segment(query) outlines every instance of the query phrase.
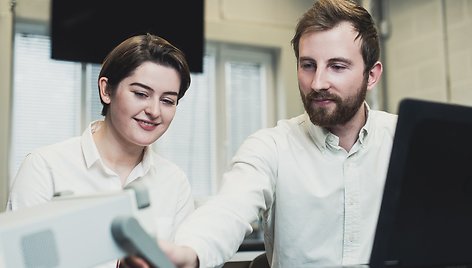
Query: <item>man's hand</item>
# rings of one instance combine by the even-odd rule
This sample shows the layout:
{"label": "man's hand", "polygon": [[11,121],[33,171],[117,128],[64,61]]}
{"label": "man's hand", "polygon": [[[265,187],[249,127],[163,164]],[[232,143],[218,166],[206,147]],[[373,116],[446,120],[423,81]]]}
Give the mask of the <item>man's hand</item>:
{"label": "man's hand", "polygon": [[119,260],[119,265],[117,265],[117,268],[151,268],[151,266],[142,258],[134,256],[129,256],[124,259]]}
{"label": "man's hand", "polygon": [[[159,241],[158,244],[161,249],[167,256],[176,267],[181,268],[199,268],[199,261],[198,257],[196,253],[192,248],[185,246],[179,246],[167,241]],[[142,268],[148,268],[146,267],[139,267]]]}
{"label": "man's hand", "polygon": [[[199,261],[195,251],[189,247],[183,246],[178,246],[172,243],[164,241],[159,241],[158,244],[161,249],[167,256],[174,265],[179,268],[199,268]],[[151,266],[142,258],[135,256],[129,256],[119,261],[119,268],[151,268]]]}

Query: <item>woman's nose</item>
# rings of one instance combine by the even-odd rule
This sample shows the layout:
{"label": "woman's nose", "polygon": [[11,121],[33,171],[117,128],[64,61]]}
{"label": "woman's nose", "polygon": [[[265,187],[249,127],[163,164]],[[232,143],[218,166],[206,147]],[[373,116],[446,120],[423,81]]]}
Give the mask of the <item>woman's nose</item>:
{"label": "woman's nose", "polygon": [[145,108],[145,113],[153,118],[158,117],[160,114],[160,104],[159,100],[150,100],[147,105],[146,110]]}

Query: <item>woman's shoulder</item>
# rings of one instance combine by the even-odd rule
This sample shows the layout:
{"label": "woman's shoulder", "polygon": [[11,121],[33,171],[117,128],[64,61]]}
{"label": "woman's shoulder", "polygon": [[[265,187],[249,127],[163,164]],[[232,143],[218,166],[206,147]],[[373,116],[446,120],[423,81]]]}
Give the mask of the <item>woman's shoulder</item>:
{"label": "woman's shoulder", "polygon": [[68,158],[73,155],[75,151],[80,150],[80,137],[73,137],[56,143],[45,145],[34,149],[28,154],[33,156],[52,157],[64,157]]}

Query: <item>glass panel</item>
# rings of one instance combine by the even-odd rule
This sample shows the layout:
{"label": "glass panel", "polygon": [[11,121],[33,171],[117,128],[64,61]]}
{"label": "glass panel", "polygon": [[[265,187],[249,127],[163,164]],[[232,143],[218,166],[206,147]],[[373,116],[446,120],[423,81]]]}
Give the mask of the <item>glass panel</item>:
{"label": "glass panel", "polygon": [[98,77],[101,69],[101,65],[95,64],[89,64],[88,67],[89,72],[87,72],[88,76],[88,79],[86,93],[86,117],[88,122],[94,121],[99,119],[103,119],[103,116],[101,114],[102,106],[99,95],[98,88]]}
{"label": "glass panel", "polygon": [[265,87],[263,80],[263,68],[259,63],[243,62],[228,62],[226,65],[227,101],[226,103],[229,117],[228,126],[228,134],[230,142],[228,151],[229,157],[235,154],[242,142],[251,134],[263,126],[261,111],[265,109],[262,98]]}
{"label": "glass panel", "polygon": [[38,147],[58,142],[80,134],[80,102],[81,98],[80,91],[80,64],[63,61],[50,60],[50,43],[48,37],[37,35],[16,34],[14,45],[13,89],[12,116],[12,134],[10,170],[10,176],[14,177],[20,164],[27,153]]}
{"label": "glass panel", "polygon": [[215,111],[214,107],[215,91],[214,87],[215,71],[215,60],[214,56],[205,56],[204,61],[204,72],[200,74],[192,74],[192,80],[191,85],[185,95],[180,101],[177,107],[176,115],[168,131],[156,142],[155,149],[162,155],[179,165],[187,174],[191,183],[194,195],[198,197],[210,195],[214,192],[215,154]]}

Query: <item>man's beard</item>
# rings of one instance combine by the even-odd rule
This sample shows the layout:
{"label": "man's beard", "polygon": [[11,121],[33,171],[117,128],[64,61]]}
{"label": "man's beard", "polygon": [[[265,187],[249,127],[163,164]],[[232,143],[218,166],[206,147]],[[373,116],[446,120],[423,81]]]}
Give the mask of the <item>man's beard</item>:
{"label": "man's beard", "polygon": [[[300,91],[304,107],[309,116],[312,123],[322,127],[328,127],[341,124],[344,124],[351,120],[363,104],[365,100],[367,92],[367,81],[366,78],[355,96],[351,96],[344,100],[342,100],[339,96],[332,94],[327,91],[319,91],[321,92],[312,91],[306,96]],[[313,100],[328,99],[334,102],[336,106],[334,110],[331,113],[326,107],[312,106]]]}

